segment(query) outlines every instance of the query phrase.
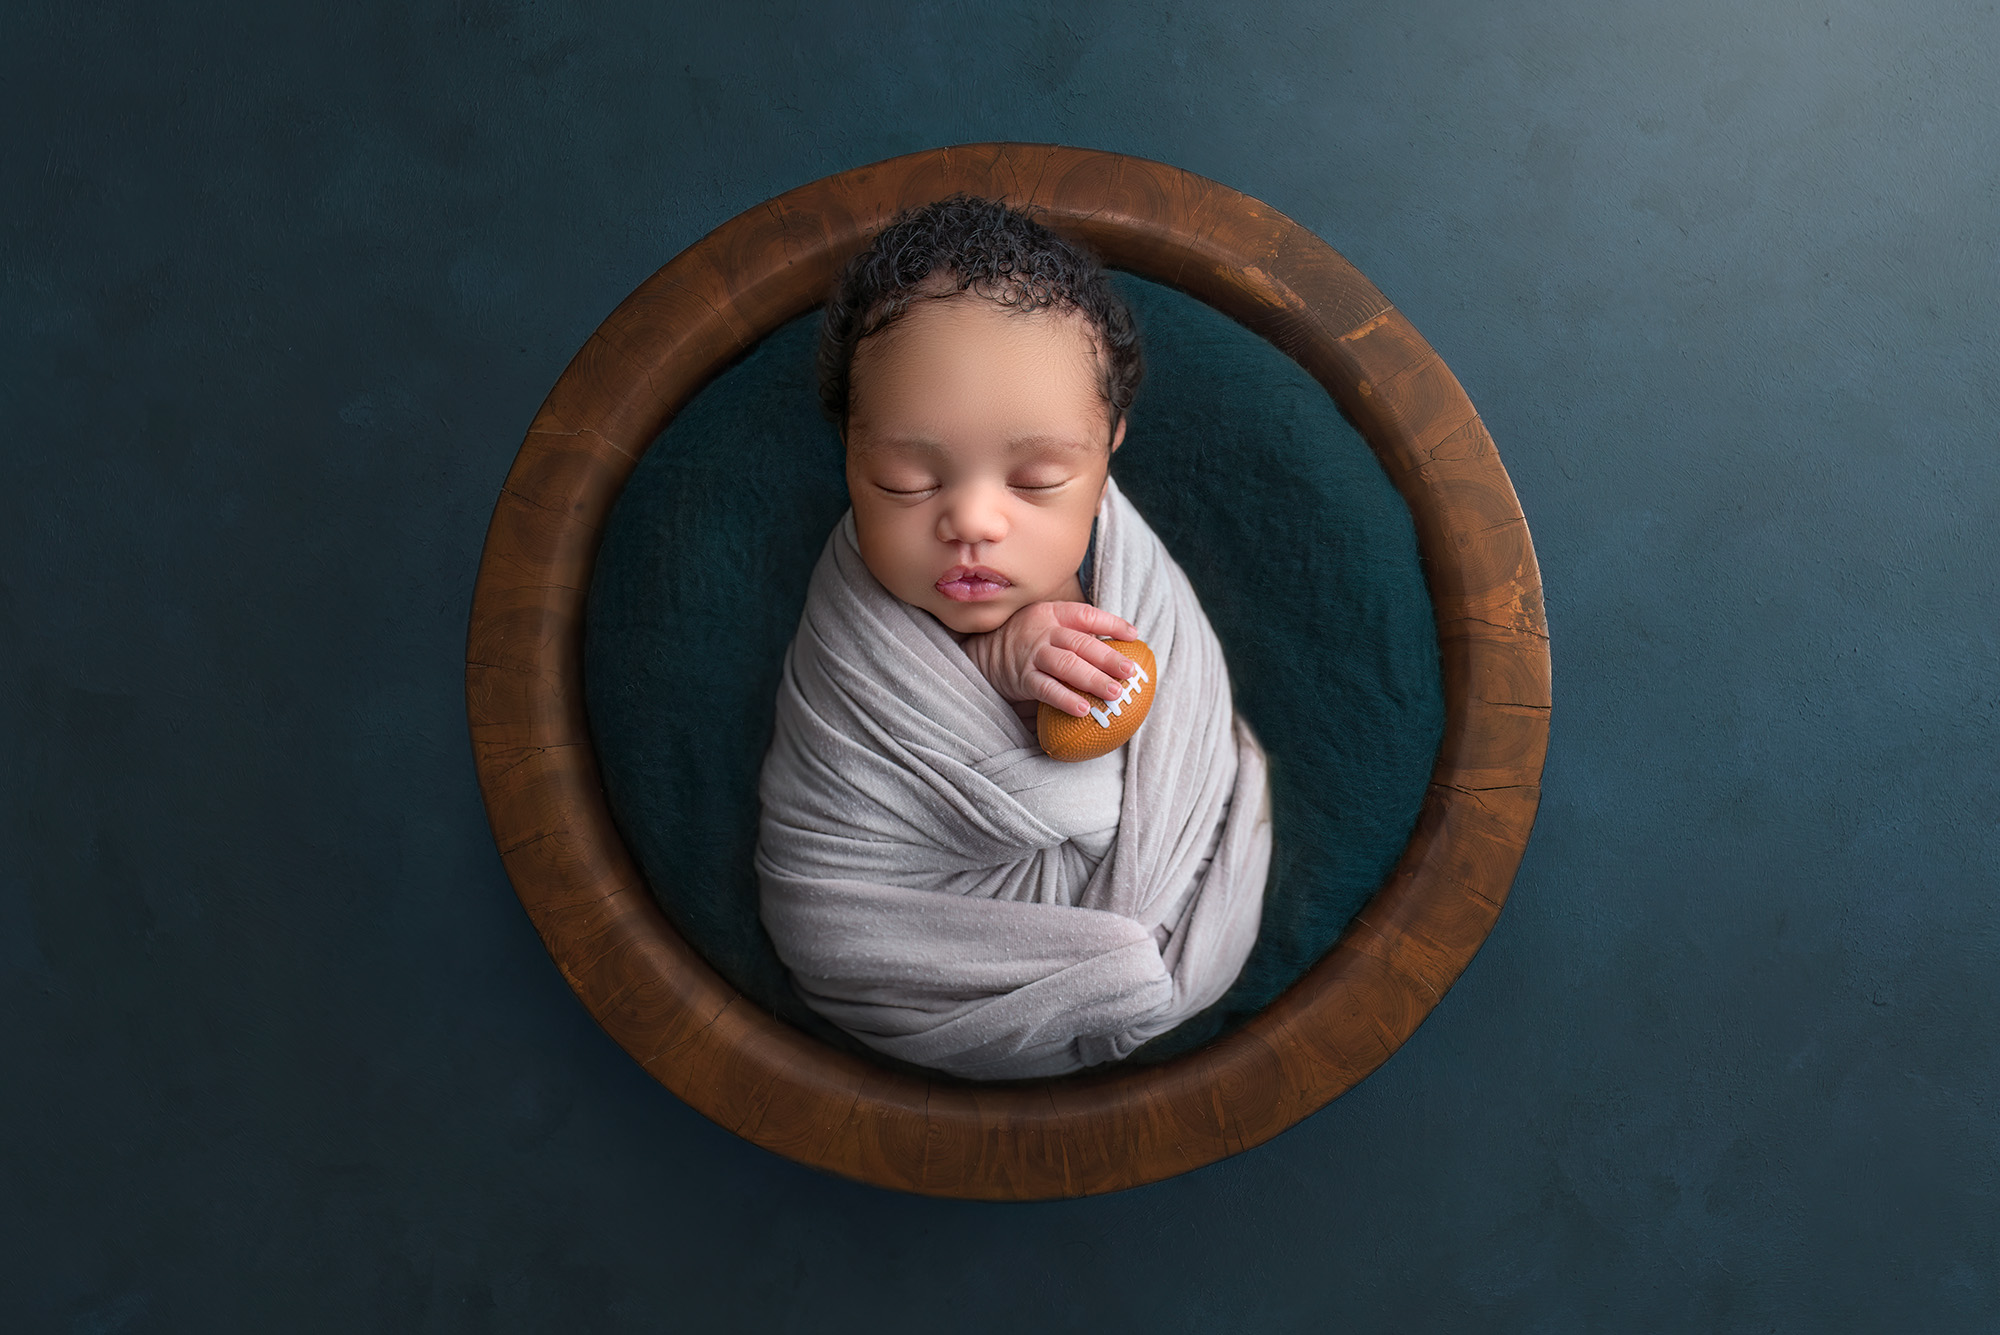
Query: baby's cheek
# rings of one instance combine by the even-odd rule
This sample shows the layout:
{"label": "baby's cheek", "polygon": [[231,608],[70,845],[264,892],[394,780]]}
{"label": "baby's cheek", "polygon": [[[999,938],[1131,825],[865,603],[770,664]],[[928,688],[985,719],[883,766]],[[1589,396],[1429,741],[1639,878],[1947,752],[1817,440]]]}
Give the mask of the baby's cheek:
{"label": "baby's cheek", "polygon": [[856,509],[856,541],[864,564],[880,583],[893,591],[903,589],[908,582],[910,560],[897,541],[895,532],[885,532],[883,525],[864,519],[862,510]]}

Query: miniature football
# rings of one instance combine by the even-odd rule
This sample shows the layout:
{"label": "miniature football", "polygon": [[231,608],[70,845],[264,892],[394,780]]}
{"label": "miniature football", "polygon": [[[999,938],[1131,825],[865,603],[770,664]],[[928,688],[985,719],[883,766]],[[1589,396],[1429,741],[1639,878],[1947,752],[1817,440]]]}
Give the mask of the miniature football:
{"label": "miniature football", "polygon": [[1037,739],[1045,752],[1059,761],[1078,762],[1102,756],[1127,742],[1144,720],[1156,689],[1157,664],[1151,650],[1140,640],[1111,640],[1106,643],[1136,665],[1138,671],[1126,681],[1121,695],[1113,701],[1095,700],[1089,714],[1079,719],[1042,702],[1038,707]]}

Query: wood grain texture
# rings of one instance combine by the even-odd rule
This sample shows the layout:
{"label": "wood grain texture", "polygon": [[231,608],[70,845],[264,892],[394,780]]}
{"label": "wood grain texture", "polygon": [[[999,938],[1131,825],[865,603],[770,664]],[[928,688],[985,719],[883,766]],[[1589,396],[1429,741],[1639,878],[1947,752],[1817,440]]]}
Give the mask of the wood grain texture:
{"label": "wood grain texture", "polygon": [[[1380,293],[1325,242],[1259,201],[1163,163],[1049,145],[984,144],[916,153],[812,182],[737,216],[672,260],[619,306],[570,363],[535,418],[496,505],[479,570],[468,637],[466,689],[474,756],[490,822],[509,875],[559,969],[602,1026],[662,1084],[723,1127],[802,1163],[897,1190],[983,1199],[1039,1199],[1116,1191],[1199,1167],[1273,1137],[1362,1080],[1406,1040],[1461,973],[1496,921],[1533,823],[1549,729],[1550,669],[1539,577],[1525,520],[1493,443],[1449,368]],[[769,331],[823,303],[840,265],[897,212],[959,190],[1005,199],[1093,247],[1109,265],[1175,286],[1253,329],[1308,370],[1358,425],[1410,507],[1437,616],[1447,709],[1444,739],[1420,819],[1398,866],[1328,955],[1297,984],[1240,1030],[1166,1065],[990,1086],[902,1074],[827,1047],[765,1013],[718,977],[668,925],[613,828],[583,712],[582,615],[601,531],[636,460],[692,395]]]}

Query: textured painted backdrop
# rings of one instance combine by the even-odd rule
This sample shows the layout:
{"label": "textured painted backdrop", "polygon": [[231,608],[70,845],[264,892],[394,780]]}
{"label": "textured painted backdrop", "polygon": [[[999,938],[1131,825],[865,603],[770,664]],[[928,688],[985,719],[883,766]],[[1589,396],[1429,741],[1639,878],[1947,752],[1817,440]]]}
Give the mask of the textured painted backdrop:
{"label": "textured painted backdrop", "polygon": [[[2000,401],[2000,22],[1991,3],[1713,0],[1641,9],[1564,0],[1184,5],[511,5],[401,6],[9,6],[0,43],[0,412],[7,424],[0,515],[0,1301],[12,1330],[273,1330],[1991,1330],[2000,1318],[2000,779]],[[485,517],[534,406],[587,332],[646,273],[724,218],[802,180],[906,150],[989,137],[1070,142],[1166,159],[1265,198],[1333,241],[1389,294],[1454,366],[1501,445],[1535,533],[1549,589],[1558,699],[1542,818],[1509,907],[1481,957],[1407,1048],[1358,1090],[1269,1146],[1179,1180],[1102,1200],[1012,1208],[912,1200],[818,1176],[743,1144],[676,1103],[597,1031],[544,956],[504,879],[472,783],[460,689],[461,636]]]}

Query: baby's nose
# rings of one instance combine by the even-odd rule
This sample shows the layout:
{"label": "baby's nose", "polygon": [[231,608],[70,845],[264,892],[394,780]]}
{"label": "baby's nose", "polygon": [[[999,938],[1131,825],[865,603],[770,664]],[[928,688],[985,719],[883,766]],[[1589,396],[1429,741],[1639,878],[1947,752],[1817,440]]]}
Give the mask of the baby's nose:
{"label": "baby's nose", "polygon": [[1000,541],[1007,535],[1008,527],[1004,508],[994,498],[981,491],[971,491],[953,499],[940,516],[938,535],[942,541],[956,543],[987,543]]}

